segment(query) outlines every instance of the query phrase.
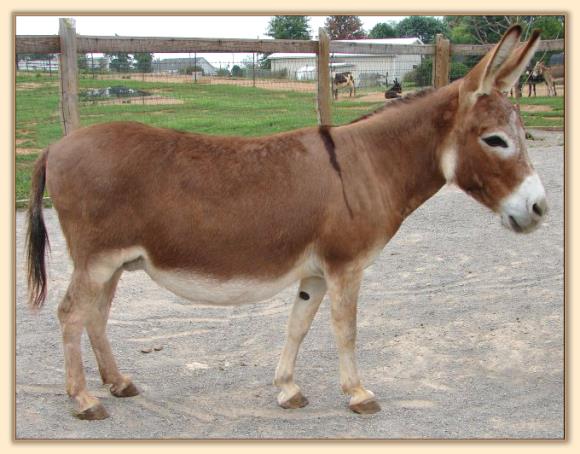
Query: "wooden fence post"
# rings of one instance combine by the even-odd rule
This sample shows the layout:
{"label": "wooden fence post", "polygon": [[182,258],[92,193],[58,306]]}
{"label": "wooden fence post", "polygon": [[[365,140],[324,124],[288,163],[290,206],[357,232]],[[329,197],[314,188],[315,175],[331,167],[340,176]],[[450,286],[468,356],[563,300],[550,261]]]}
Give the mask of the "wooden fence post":
{"label": "wooden fence post", "polygon": [[330,126],[332,122],[331,113],[331,97],[330,74],[330,43],[329,36],[323,28],[319,28],[319,43],[317,59],[317,104],[318,124],[321,126]]}
{"label": "wooden fence post", "polygon": [[443,38],[443,34],[437,34],[435,41],[436,49],[433,64],[433,75],[432,80],[434,88],[439,88],[449,83],[450,55],[450,43],[448,39]]}
{"label": "wooden fence post", "polygon": [[67,18],[60,18],[59,23],[60,47],[60,89],[61,111],[61,117],[63,125],[64,134],[67,135],[80,126],[80,118],[78,106],[78,80],[76,32],[74,20]]}

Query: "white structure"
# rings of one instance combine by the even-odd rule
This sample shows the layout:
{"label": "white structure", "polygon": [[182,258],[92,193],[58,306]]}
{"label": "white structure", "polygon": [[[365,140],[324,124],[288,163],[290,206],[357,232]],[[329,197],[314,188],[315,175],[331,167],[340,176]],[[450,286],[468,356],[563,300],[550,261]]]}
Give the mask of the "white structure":
{"label": "white structure", "polygon": [[18,60],[17,71],[30,71],[49,72],[51,71],[58,72],[59,68],[59,61],[57,56],[53,56],[53,58],[40,60],[36,59],[32,60],[24,59]]}
{"label": "white structure", "polygon": [[[153,72],[160,73],[178,73],[183,70],[196,66],[202,69],[203,75],[210,76],[215,76],[218,70],[203,57],[191,58],[181,57],[183,58],[174,58],[158,59],[153,62],[152,65]],[[197,72],[198,77],[202,76],[201,72]]]}
{"label": "white structure", "polygon": [[[355,83],[357,87],[381,84],[391,84],[396,77],[401,82],[404,75],[418,66],[421,62],[421,55],[403,55],[387,54],[383,55],[361,54],[331,54],[331,72],[351,72],[355,79]],[[316,53],[274,53],[267,57],[271,63],[272,72],[286,71],[289,79],[302,80],[316,80]],[[391,38],[387,39],[343,40],[339,42],[358,42],[384,44],[410,45],[423,44],[419,38]]]}

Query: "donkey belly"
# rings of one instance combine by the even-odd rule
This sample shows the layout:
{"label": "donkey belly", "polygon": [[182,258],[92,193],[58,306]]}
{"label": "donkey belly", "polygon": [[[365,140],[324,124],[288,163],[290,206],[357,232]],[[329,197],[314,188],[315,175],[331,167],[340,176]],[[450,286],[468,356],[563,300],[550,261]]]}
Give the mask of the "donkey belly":
{"label": "donkey belly", "polygon": [[306,276],[303,267],[298,267],[279,277],[268,279],[234,278],[223,280],[198,274],[187,270],[168,270],[156,268],[151,263],[146,263],[144,268],[146,272],[156,283],[179,296],[196,303],[220,305],[234,305],[258,302],[270,298],[298,280]]}

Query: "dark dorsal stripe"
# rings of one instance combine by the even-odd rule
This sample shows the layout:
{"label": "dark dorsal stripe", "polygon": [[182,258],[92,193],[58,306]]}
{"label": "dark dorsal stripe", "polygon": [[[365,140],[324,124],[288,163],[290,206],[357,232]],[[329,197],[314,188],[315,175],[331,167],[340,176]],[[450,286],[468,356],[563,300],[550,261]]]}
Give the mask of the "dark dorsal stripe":
{"label": "dark dorsal stripe", "polygon": [[330,163],[337,173],[341,181],[344,202],[349,212],[351,218],[353,217],[353,213],[347,198],[345,190],[344,185],[341,168],[339,163],[337,159],[335,143],[331,135],[330,126],[319,126],[319,132],[323,141],[326,150],[329,156]]}
{"label": "dark dorsal stripe", "polygon": [[325,148],[329,156],[330,162],[333,167],[340,176],[341,172],[341,169],[339,164],[337,158],[335,150],[335,144],[330,132],[330,126],[320,126],[319,129]]}

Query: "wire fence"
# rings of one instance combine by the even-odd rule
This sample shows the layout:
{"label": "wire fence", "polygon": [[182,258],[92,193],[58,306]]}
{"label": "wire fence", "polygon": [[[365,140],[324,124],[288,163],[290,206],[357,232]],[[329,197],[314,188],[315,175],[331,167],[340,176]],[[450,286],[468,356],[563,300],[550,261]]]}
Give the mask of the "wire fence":
{"label": "wire fence", "polygon": [[[317,63],[315,54],[295,58],[273,55],[269,62],[270,68],[261,67],[266,57],[260,54],[232,53],[222,60],[210,59],[202,54],[156,54],[145,72],[134,67],[114,67],[111,57],[92,54],[78,54],[79,78],[78,102],[81,126],[116,120],[140,121],[151,125],[214,134],[260,135],[317,124]],[[386,93],[396,82],[403,87],[397,95],[432,85],[430,56],[388,55],[364,56],[332,54],[330,67],[331,80],[339,74],[350,73],[353,77],[353,91],[339,87],[332,108],[335,124],[351,121],[375,109],[385,101]],[[37,151],[62,136],[59,101],[60,72],[57,55],[46,55],[44,59],[19,54],[17,78],[17,152]]]}
{"label": "wire fence", "polygon": [[[314,52],[305,54],[302,49],[315,50],[314,42],[296,44],[268,42],[275,52],[265,53],[237,51],[240,42],[227,43],[233,51],[214,54],[199,52],[180,52],[164,53],[159,50],[172,45],[175,40],[131,38],[132,46],[139,46],[139,52],[111,54],[77,51],[78,85],[77,102],[81,126],[116,120],[138,121],[152,125],[211,134],[248,135],[263,135],[317,124],[317,110],[320,106],[318,76],[318,55]],[[340,51],[330,51],[331,109],[333,124],[342,124],[374,110],[389,99],[432,86],[435,79],[435,45],[423,45],[374,47],[370,45],[343,43],[337,47]],[[16,102],[16,144],[18,153],[36,152],[63,136],[63,120],[59,89],[61,78],[58,54],[45,51],[59,45],[50,37],[25,37],[22,46],[27,49],[41,49],[40,54],[17,53]],[[451,81],[463,77],[480,59],[487,50],[484,46],[451,46],[447,78]],[[125,45],[122,38],[76,37],[80,45],[113,48]],[[562,54],[563,45],[561,41],[545,44],[545,50],[538,57],[548,62]],[[536,83],[536,96],[547,96],[546,84]],[[193,44],[200,46],[217,44],[202,40]],[[277,52],[279,46],[290,53]],[[255,48],[261,43],[249,43]],[[530,71],[522,77],[530,77]]]}
{"label": "wire fence", "polygon": [[15,113],[16,117],[16,150],[18,154],[24,154],[35,153],[52,142],[59,139],[62,135],[60,112],[60,98],[59,94],[60,74],[56,56],[54,58],[38,59],[24,58],[18,61],[16,79]]}

